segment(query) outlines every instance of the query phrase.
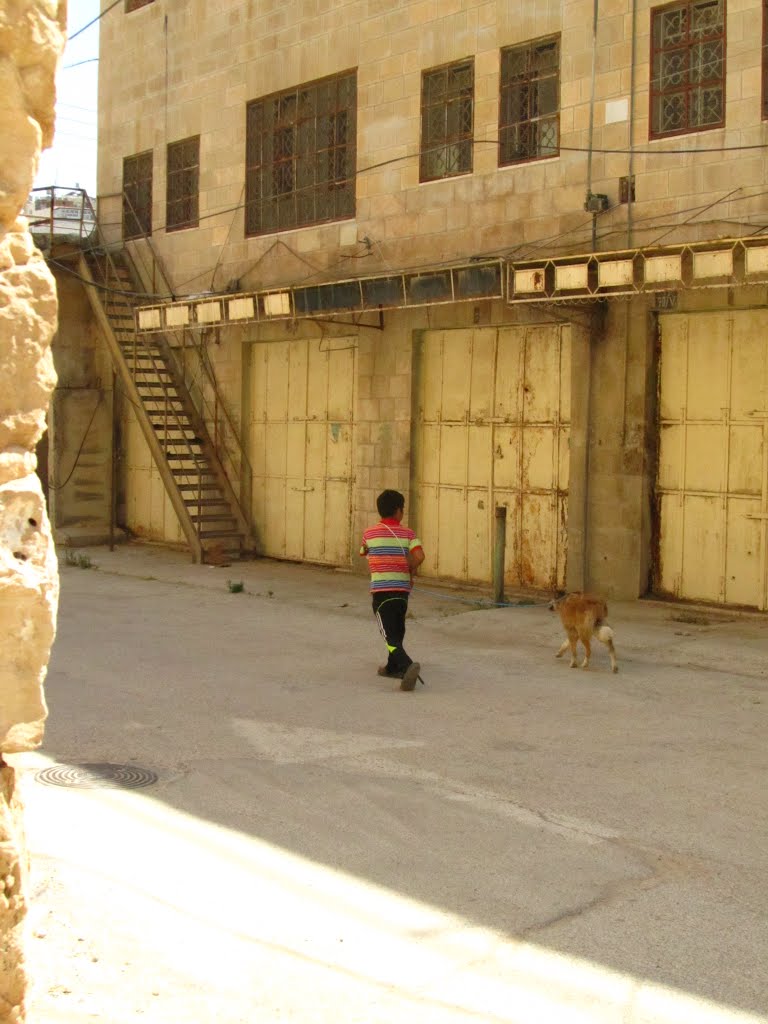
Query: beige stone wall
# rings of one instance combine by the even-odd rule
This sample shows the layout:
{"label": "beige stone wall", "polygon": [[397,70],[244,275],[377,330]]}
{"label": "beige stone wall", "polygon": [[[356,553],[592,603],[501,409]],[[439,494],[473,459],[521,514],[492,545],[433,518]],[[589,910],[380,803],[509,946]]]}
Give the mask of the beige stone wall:
{"label": "beige stone wall", "polygon": [[[58,329],[51,345],[57,380],[49,411],[48,508],[54,537],[60,548],[92,543],[108,543],[110,533],[112,474],[112,366],[86,294],[80,282],[64,269],[54,266],[58,303]],[[61,263],[67,261],[67,252],[54,250],[52,257]]]}
{"label": "beige stone wall", "polygon": [[54,632],[58,587],[57,565],[39,479],[35,472],[35,447],[45,427],[46,410],[55,379],[49,344],[56,323],[56,297],[54,283],[41,255],[36,251],[24,221],[17,218],[33,181],[41,148],[52,141],[55,67],[65,39],[66,5],[48,0],[1,0],[0,5],[0,287],[0,880],[0,1023],[25,1021],[25,984],[22,930],[26,907],[26,858],[21,811],[14,769],[7,765],[1,755],[33,748],[40,743],[46,711],[42,686]]}
{"label": "beige stone wall", "polygon": [[[593,51],[592,0],[391,0],[351,0],[346,3],[223,0],[214,6],[197,0],[182,11],[166,0],[156,1],[129,14],[120,8],[102,22],[102,48],[122,60],[100,62],[100,196],[120,192],[123,156],[154,150],[154,244],[165,258],[179,292],[196,292],[238,278],[245,289],[297,282],[306,277],[344,277],[487,253],[504,253],[536,244],[536,255],[591,248],[592,218],[583,209],[587,189],[607,195],[613,207],[597,219],[598,247],[608,250],[651,241],[678,223],[666,241],[739,234],[762,217],[766,157],[760,149],[740,151],[738,181],[733,176],[734,154],[716,151],[722,147],[759,145],[767,141],[760,94],[762,15],[760,0],[727,4],[727,127],[649,142],[650,2],[642,0],[600,0],[594,51],[595,75],[592,170],[589,157]],[[245,105],[249,100],[351,68],[358,68],[357,217],[352,221],[310,227],[259,238],[244,238],[243,211]],[[497,167],[500,48],[561,32],[561,152],[557,158],[502,168]],[[475,61],[474,173],[442,181],[418,184],[421,71],[468,56]],[[166,144],[198,133],[201,137],[200,227],[165,234]],[[631,207],[619,204],[619,178],[634,173],[637,199]],[[119,205],[105,198],[101,211],[119,232]],[[344,259],[360,252],[364,236],[373,242],[371,254],[359,260]],[[692,224],[681,226],[699,208]],[[688,149],[712,150],[695,156]]]}

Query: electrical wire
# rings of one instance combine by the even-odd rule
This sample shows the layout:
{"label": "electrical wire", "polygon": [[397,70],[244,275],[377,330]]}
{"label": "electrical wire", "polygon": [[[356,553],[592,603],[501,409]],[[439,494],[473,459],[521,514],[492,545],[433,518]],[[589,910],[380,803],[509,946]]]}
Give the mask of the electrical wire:
{"label": "electrical wire", "polygon": [[126,297],[144,298],[153,300],[164,301],[168,299],[168,295],[162,295],[146,292],[132,291],[116,288],[90,280],[79,274],[60,261],[49,257],[45,259],[47,263],[56,267],[63,272],[76,279],[101,291]]}
{"label": "electrical wire", "polygon": [[114,2],[97,16],[70,36],[68,37],[67,42],[70,42],[76,38],[120,4],[123,0],[114,0]]}
{"label": "electrical wire", "polygon": [[89,63],[98,62],[100,58],[96,57],[95,58],[91,58],[80,61],[73,64],[67,65],[62,66],[61,70],[66,70],[78,67]]}
{"label": "electrical wire", "polygon": [[[589,226],[592,222],[591,217],[566,230],[508,249],[476,254],[467,258],[474,259],[507,259],[516,254],[526,253],[520,259],[533,259],[536,252],[547,246],[551,247],[560,240]],[[89,281],[55,258],[47,261],[58,267],[64,272],[86,284],[92,284],[104,292],[145,299],[161,301],[167,300],[168,296],[144,292],[131,292]],[[396,271],[386,260],[380,242],[373,241],[383,265],[390,273],[403,273],[416,272],[427,267],[451,267],[461,256],[438,262],[433,261],[405,266]],[[250,273],[280,244],[293,255],[312,266],[281,239],[273,240],[269,247],[255,263],[239,276],[243,277]],[[324,268],[313,268],[313,273],[295,281],[290,287],[299,287],[321,274],[327,274],[346,261],[343,255],[335,262]],[[724,197],[712,203],[701,204],[678,211],[678,215],[702,212],[723,201]],[[744,201],[768,195],[768,189],[731,199],[731,203]],[[208,275],[209,270],[203,270],[194,277],[178,283],[180,288]],[[636,221],[636,225],[650,226],[661,215],[653,215]],[[81,249],[84,254],[101,251],[101,247],[94,245]],[[672,230],[686,225],[692,218],[684,222],[657,226],[667,226]],[[761,234],[768,229],[767,225],[756,228],[752,235]],[[618,229],[613,229],[599,235],[601,240],[615,233]]]}
{"label": "electrical wire", "polygon": [[49,480],[47,485],[54,490],[61,490],[67,485],[76,469],[87,438],[99,407],[103,399],[103,391],[99,390],[97,401],[95,405],[90,419],[77,451],[72,467],[67,477],[63,483],[55,483]]}

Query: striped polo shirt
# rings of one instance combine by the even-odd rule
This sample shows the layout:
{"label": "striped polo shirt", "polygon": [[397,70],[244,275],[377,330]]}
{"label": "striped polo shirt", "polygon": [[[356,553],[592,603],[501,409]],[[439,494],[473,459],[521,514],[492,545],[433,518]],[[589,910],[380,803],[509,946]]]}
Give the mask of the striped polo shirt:
{"label": "striped polo shirt", "polygon": [[364,532],[360,553],[367,556],[371,577],[370,592],[387,591],[410,592],[412,585],[411,574],[407,557],[408,552],[421,547],[421,543],[412,530],[393,519],[384,519]]}

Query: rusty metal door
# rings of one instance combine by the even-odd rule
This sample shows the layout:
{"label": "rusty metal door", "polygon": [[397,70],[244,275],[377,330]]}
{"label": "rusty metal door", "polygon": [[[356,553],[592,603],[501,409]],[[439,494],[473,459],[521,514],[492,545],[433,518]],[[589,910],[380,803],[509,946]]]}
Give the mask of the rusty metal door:
{"label": "rusty metal door", "polygon": [[255,345],[252,361],[250,447],[253,470],[253,517],[264,555],[336,565],[349,565],[352,492],[352,448],[355,368],[354,339],[315,339]]}
{"label": "rusty metal door", "polygon": [[657,513],[660,521],[656,588],[675,597],[768,608],[766,545],[768,530],[768,313],[765,309],[664,315],[660,317],[661,343],[660,384],[660,452],[657,482]]}
{"label": "rusty metal door", "polygon": [[419,528],[427,557],[422,570],[425,575],[482,583],[491,582],[495,512],[497,506],[507,509],[505,581],[508,585],[549,589],[565,585],[570,419],[570,328],[566,325],[547,325],[424,332],[419,346],[414,441],[413,489]]}

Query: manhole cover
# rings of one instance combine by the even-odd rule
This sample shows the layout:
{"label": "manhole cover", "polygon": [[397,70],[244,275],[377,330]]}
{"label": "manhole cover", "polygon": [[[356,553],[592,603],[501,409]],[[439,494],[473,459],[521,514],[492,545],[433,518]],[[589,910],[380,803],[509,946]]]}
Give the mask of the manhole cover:
{"label": "manhole cover", "polygon": [[56,765],[37,772],[34,778],[42,784],[80,789],[111,788],[138,789],[154,784],[158,779],[157,774],[147,769],[135,766],[105,763],[94,763],[77,765]]}

